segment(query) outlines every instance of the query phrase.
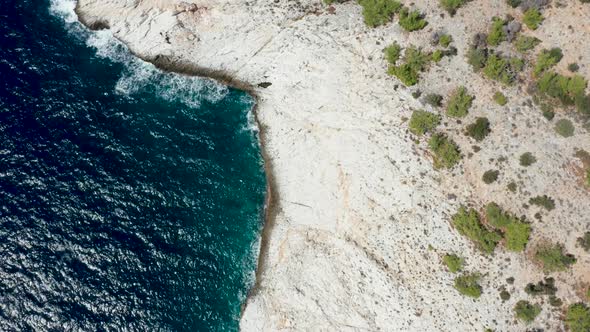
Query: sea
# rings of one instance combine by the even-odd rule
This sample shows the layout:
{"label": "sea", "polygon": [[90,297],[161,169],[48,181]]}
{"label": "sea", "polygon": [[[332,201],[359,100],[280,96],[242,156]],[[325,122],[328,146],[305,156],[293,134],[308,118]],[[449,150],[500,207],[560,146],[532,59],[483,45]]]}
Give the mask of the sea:
{"label": "sea", "polygon": [[252,116],[254,99],[245,92],[224,86],[212,80],[164,72],[136,58],[107,31],[90,32],[77,21],[72,0],[0,0],[0,331],[237,331],[241,307],[253,283],[263,219],[266,182],[256,126]]}

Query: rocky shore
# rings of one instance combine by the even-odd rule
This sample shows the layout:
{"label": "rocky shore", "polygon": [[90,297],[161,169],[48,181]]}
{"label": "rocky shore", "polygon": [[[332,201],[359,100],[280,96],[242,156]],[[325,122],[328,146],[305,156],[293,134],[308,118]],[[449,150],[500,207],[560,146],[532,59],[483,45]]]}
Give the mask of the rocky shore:
{"label": "rocky shore", "polygon": [[[458,16],[446,16],[434,0],[415,3],[430,21],[425,30],[409,34],[394,23],[371,29],[364,24],[360,6],[354,1],[329,6],[318,0],[202,0],[188,1],[140,0],[79,0],[76,11],[81,22],[93,29],[110,29],[135,55],[166,70],[212,78],[249,92],[257,99],[256,110],[269,184],[266,225],[263,232],[256,285],[244,307],[240,326],[243,331],[306,330],[463,331],[523,331],[534,326],[550,331],[562,329],[561,312],[543,302],[541,315],[530,326],[514,320],[514,303],[527,297],[525,285],[543,279],[543,270],[530,258],[534,247],[548,239],[562,243],[578,260],[571,270],[554,274],[559,297],[567,304],[580,301],[584,287],[590,284],[590,257],[576,245],[576,237],[587,230],[590,194],[576,175],[583,164],[573,154],[582,149],[590,151],[588,133],[580,128],[568,139],[556,137],[551,123],[544,119],[521,87],[505,89],[510,102],[504,108],[494,104],[491,97],[499,87],[473,72],[463,58],[474,33],[488,29],[490,17],[512,11],[503,1],[470,1]],[[411,95],[418,90],[446,95],[462,84],[476,95],[470,117],[485,115],[492,122],[492,134],[474,150],[473,143],[462,133],[463,123],[453,120],[444,121],[444,129],[461,146],[463,161],[451,171],[434,170],[427,144],[407,132],[407,121],[415,109],[432,109]],[[532,222],[533,232],[526,253],[514,253],[498,248],[493,256],[484,256],[452,227],[450,219],[462,204],[479,209],[491,200]],[[452,35],[459,55],[443,60],[424,74],[417,88],[409,89],[388,74],[382,48],[395,41],[404,46],[412,44],[428,47],[432,33],[441,30]],[[589,55],[575,40],[590,40],[587,20],[590,9],[570,4],[556,9],[536,33],[547,47],[559,45],[567,56],[589,64]],[[453,288],[454,276],[440,263],[444,253],[457,253],[465,257],[467,270],[481,272],[482,296],[475,300],[460,294]],[[556,208],[547,213],[526,205],[530,196],[543,194],[558,198]],[[493,167],[501,169],[500,180],[490,186],[480,181],[483,173]],[[523,152],[532,152],[538,161],[524,171],[517,161]],[[511,181],[519,182],[517,194],[508,194],[506,184]],[[574,25],[566,40],[555,30]],[[508,300],[499,297],[500,289],[508,289],[512,295]],[[590,78],[590,66],[586,65],[579,72]],[[580,19],[567,20],[566,14]]]}

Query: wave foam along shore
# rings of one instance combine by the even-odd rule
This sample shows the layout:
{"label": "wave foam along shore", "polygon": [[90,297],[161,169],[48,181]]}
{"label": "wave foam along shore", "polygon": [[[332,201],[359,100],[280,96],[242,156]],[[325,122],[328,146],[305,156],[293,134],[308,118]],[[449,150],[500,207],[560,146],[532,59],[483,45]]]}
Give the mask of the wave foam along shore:
{"label": "wave foam along shore", "polygon": [[[497,290],[508,276],[516,276],[519,295],[525,284],[543,277],[541,271],[531,268],[531,263],[517,254],[501,251],[484,261],[471,244],[452,229],[447,221],[461,203],[497,200],[515,210],[522,208],[516,200],[507,199],[500,187],[493,191],[481,187],[480,175],[495,155],[482,153],[464,164],[463,173],[440,174],[433,171],[424,146],[416,145],[405,129],[411,110],[424,107],[385,72],[381,49],[394,40],[427,45],[430,30],[408,36],[395,24],[371,30],[363,24],[359,6],[352,2],[339,5],[331,12],[319,1],[286,2],[262,1],[195,1],[196,7],[188,2],[143,1],[135,4],[115,0],[98,2],[81,0],[76,8],[82,22],[91,27],[107,27],[137,55],[165,69],[211,77],[251,92],[257,96],[256,116],[259,122],[273,199],[262,240],[257,285],[248,300],[240,323],[243,330],[307,329],[432,331],[482,330],[490,326],[500,330],[513,330],[511,304],[504,303],[493,290],[486,292],[475,302],[452,289],[453,277],[439,265],[439,255],[445,252],[463,252],[473,270],[486,271],[485,289]],[[442,26],[452,34],[459,49],[465,49],[469,39],[466,31],[481,31],[490,12],[483,4],[470,4],[468,23],[437,15],[437,0],[419,4],[429,12],[431,26]],[[448,64],[448,74],[428,78],[444,94],[457,84],[468,81],[483,94],[494,88],[471,72],[459,56]],[[531,133],[521,132],[522,142],[514,144],[513,128],[497,114],[488,116],[506,127],[495,126],[492,139],[514,155],[521,147],[535,149],[526,139]],[[531,178],[532,187],[545,190],[560,169],[563,157],[545,161],[548,171],[537,178]],[[537,122],[533,111],[514,111],[510,115],[514,123]],[[544,153],[562,156],[559,151],[572,151],[572,142],[553,142]],[[537,321],[544,326],[558,328],[559,322],[547,309]],[[555,188],[571,202],[582,202],[578,194],[560,189],[569,183],[565,181]],[[552,141],[545,125],[539,123],[538,139]],[[477,98],[474,107],[485,109],[485,98]],[[582,220],[588,208],[576,210],[576,220]],[[562,239],[565,234],[539,233]],[[258,85],[264,82],[273,83],[265,88]],[[580,223],[570,227],[578,230]]]}

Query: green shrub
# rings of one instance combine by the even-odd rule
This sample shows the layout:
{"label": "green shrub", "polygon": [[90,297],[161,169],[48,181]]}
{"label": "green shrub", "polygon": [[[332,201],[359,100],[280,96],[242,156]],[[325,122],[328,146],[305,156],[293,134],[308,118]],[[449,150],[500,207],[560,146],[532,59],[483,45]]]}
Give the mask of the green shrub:
{"label": "green shrub", "polygon": [[431,131],[439,125],[441,119],[440,115],[432,113],[422,110],[417,110],[413,112],[409,122],[409,128],[411,132],[418,136],[421,136],[427,132]]}
{"label": "green shrub", "polygon": [[575,129],[574,125],[573,124],[570,120],[566,119],[560,119],[556,124],[554,128],[555,132],[559,134],[560,136],[565,137],[569,137],[573,136]]}
{"label": "green shrub", "polygon": [[487,230],[480,220],[479,214],[473,209],[467,210],[462,206],[457,213],[452,218],[452,223],[453,225],[461,235],[465,236],[475,243],[478,249],[482,250],[485,253],[492,253],[498,243],[501,239],[501,235],[494,231]]}
{"label": "green shrub", "polygon": [[556,307],[561,307],[563,305],[563,301],[559,298],[558,298],[554,295],[550,295],[549,298],[549,302],[551,306]]}
{"label": "green shrub", "polygon": [[486,218],[489,224],[502,230],[506,243],[506,248],[511,251],[523,251],[528,243],[531,231],[531,225],[520,219],[504,211],[495,203],[491,202],[486,207]]}
{"label": "green shrub", "polygon": [[489,170],[485,172],[484,173],[482,177],[483,182],[487,184],[490,184],[496,181],[499,175],[499,171],[497,170]]}
{"label": "green shrub", "polygon": [[435,168],[451,168],[457,164],[461,160],[461,156],[459,148],[456,143],[443,134],[437,133],[432,136],[429,141],[429,148],[433,151],[434,155],[434,164]]}
{"label": "green shrub", "polygon": [[569,64],[568,65],[568,70],[571,72],[577,72],[579,69],[580,68],[578,64],[576,63],[571,63]]}
{"label": "green shrub", "polygon": [[440,3],[443,8],[444,9],[452,16],[456,13],[457,9],[464,5],[467,1],[468,0],[440,0]]}
{"label": "green shrub", "polygon": [[522,0],[506,0],[507,4],[513,8],[516,8],[521,4]]}
{"label": "green shrub", "polygon": [[490,54],[487,59],[485,66],[483,69],[484,75],[489,78],[500,82],[504,84],[509,85],[513,83],[516,79],[519,72],[523,70],[524,64],[523,60],[518,58],[512,58],[502,57],[495,54]]}
{"label": "green shrub", "polygon": [[482,288],[478,283],[480,278],[479,274],[469,273],[471,274],[464,274],[455,278],[454,287],[463,295],[475,298],[479,298],[482,292]]}
{"label": "green shrub", "polygon": [[544,72],[548,69],[554,66],[562,59],[563,55],[561,48],[553,48],[549,50],[545,49],[541,51],[539,55],[537,56],[537,60],[535,66],[532,73],[536,76]]}
{"label": "green shrub", "polygon": [[423,29],[427,25],[427,21],[424,20],[424,16],[418,10],[410,11],[406,8],[402,8],[399,14],[399,25],[404,29],[409,32]]}
{"label": "green shrub", "polygon": [[424,101],[425,103],[430,105],[433,107],[440,107],[442,104],[443,97],[441,95],[437,94],[429,94],[424,97]]}
{"label": "green shrub", "polygon": [[487,50],[473,47],[470,47],[470,48],[467,53],[467,61],[472,67],[475,72],[477,72],[482,69],[485,65],[487,60]]}
{"label": "green shrub", "polygon": [[519,300],[514,308],[515,313],[517,318],[527,323],[531,322],[540,314],[541,310],[541,306],[537,304],[534,305],[529,302],[524,300]]}
{"label": "green shrub", "polygon": [[504,236],[506,240],[506,248],[511,251],[519,252],[525,249],[530,237],[531,229],[530,224],[519,221],[515,221],[507,226],[505,232]]}
{"label": "green shrub", "polygon": [[510,192],[515,193],[517,190],[517,184],[514,182],[512,182],[507,185],[507,188]]}
{"label": "green shrub", "polygon": [[507,104],[507,97],[499,91],[495,93],[493,97],[494,100],[498,105],[503,106]]}
{"label": "green shrub", "polygon": [[453,40],[451,35],[445,34],[444,34],[439,37],[439,45],[446,48],[447,47],[448,47]]}
{"label": "green shrub", "polygon": [[467,126],[466,130],[466,134],[471,137],[478,141],[482,141],[490,132],[490,127],[488,119],[484,117],[478,117],[475,122]]}
{"label": "green shrub", "polygon": [[556,295],[557,289],[555,286],[555,279],[551,277],[547,278],[544,278],[544,281],[540,281],[536,284],[528,283],[525,288],[525,293],[533,296],[544,295]]}
{"label": "green shrub", "polygon": [[363,9],[363,14],[364,20],[366,25],[370,27],[374,27],[388,23],[391,19],[393,15],[399,11],[402,7],[402,4],[396,0],[357,0]]}
{"label": "green shrub", "polygon": [[455,273],[462,270],[464,262],[464,260],[460,257],[454,254],[445,254],[443,257],[443,262],[447,267],[450,272]]}
{"label": "green shrub", "polygon": [[586,170],[586,186],[590,187],[590,168]]}
{"label": "green shrub", "polygon": [[563,246],[559,244],[545,244],[538,248],[534,256],[536,260],[540,262],[543,266],[543,270],[547,273],[562,271],[566,270],[568,267],[576,262],[576,258],[570,254],[565,254],[563,250]]}
{"label": "green shrub", "polygon": [[533,30],[536,30],[543,20],[543,17],[539,10],[534,7],[530,7],[527,11],[526,10],[523,16],[523,23],[529,28]]}
{"label": "green shrub", "polygon": [[515,42],[515,46],[518,51],[523,53],[528,51],[534,48],[542,41],[535,37],[524,36],[526,35],[521,35],[516,38]]}
{"label": "green shrub", "polygon": [[386,60],[387,60],[389,64],[394,65],[400,57],[402,49],[400,45],[396,42],[393,42],[391,45],[386,48],[385,49],[384,53],[385,53]]}
{"label": "green shrub", "polygon": [[554,200],[550,197],[546,195],[541,195],[543,196],[537,196],[530,199],[529,202],[530,204],[542,207],[549,211],[553,210],[555,208],[555,204]]}
{"label": "green shrub", "polygon": [[590,114],[590,96],[586,96],[584,93],[588,82],[581,75],[575,75],[571,77],[567,77],[553,72],[545,72],[537,82],[537,86],[542,96],[555,98],[565,105],[575,105],[578,111],[584,114]]}
{"label": "green shrub", "polygon": [[443,52],[440,50],[435,50],[432,54],[431,56],[433,61],[435,62],[439,62],[443,57]]}
{"label": "green shrub", "polygon": [[568,328],[570,332],[586,332],[590,331],[590,308],[586,304],[582,303],[577,303],[569,306],[566,313],[565,318],[565,323]]}
{"label": "green shrub", "polygon": [[585,251],[590,252],[590,232],[586,232],[583,236],[578,238],[577,241],[578,245],[580,245]]}
{"label": "green shrub", "polygon": [[498,46],[501,42],[506,40],[506,34],[503,28],[507,21],[501,19],[497,17],[492,17],[492,25],[488,34],[487,39],[487,43],[492,46]]}
{"label": "green shrub", "polygon": [[530,152],[526,152],[522,154],[519,159],[521,167],[522,166],[527,167],[531,165],[537,161],[535,156],[531,153]]}
{"label": "green shrub", "polygon": [[505,290],[502,290],[499,295],[502,300],[502,301],[506,301],[510,299],[511,296],[509,292]]}
{"label": "green shrub", "polygon": [[431,59],[429,55],[425,53],[420,49],[410,45],[404,52],[404,63],[399,66],[390,66],[389,70],[389,74],[397,77],[401,82],[407,86],[415,85],[418,81],[420,72],[424,71],[427,67]]}
{"label": "green shrub", "polygon": [[454,117],[461,118],[466,116],[474,98],[468,94],[466,87],[460,87],[454,91],[450,97],[447,107],[447,115]]}

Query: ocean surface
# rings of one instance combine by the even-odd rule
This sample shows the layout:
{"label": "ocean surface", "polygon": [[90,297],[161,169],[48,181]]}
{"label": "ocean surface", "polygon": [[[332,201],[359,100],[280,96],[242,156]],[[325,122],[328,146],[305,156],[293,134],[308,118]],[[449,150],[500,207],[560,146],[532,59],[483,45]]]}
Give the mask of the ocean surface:
{"label": "ocean surface", "polygon": [[254,101],[246,93],[225,87],[208,80],[160,72],[151,65],[136,59],[106,31],[90,32],[77,23],[72,0],[0,0],[0,331],[234,331],[238,329],[240,308],[253,282],[266,186],[260,152],[250,113]]}

